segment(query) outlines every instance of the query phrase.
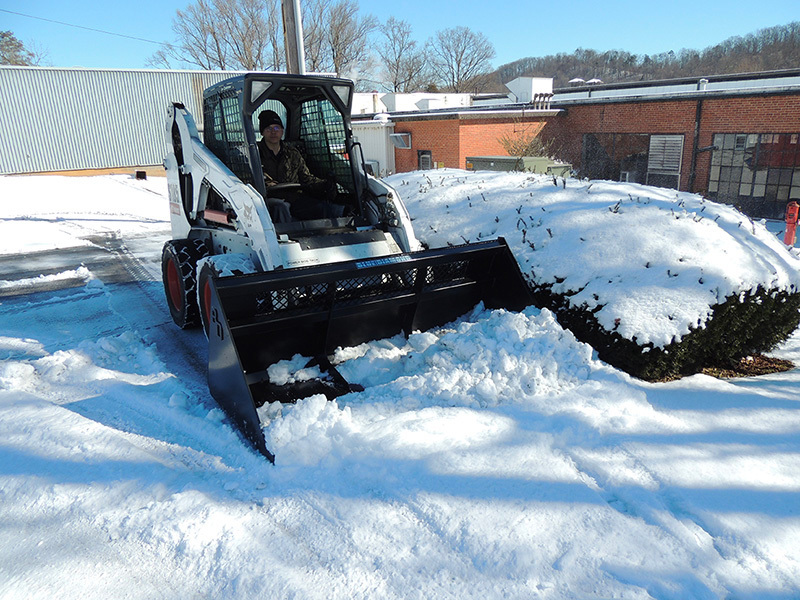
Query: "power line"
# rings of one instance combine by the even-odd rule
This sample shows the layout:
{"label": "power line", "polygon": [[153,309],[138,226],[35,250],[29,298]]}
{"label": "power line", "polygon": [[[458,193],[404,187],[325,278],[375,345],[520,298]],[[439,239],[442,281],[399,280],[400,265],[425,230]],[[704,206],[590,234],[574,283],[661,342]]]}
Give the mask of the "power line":
{"label": "power line", "polygon": [[6,13],[61,25],[90,31],[118,37],[159,45],[169,45],[162,42],[160,42],[148,39],[107,31],[60,21],[41,17],[22,13],[0,8],[0,12]]}

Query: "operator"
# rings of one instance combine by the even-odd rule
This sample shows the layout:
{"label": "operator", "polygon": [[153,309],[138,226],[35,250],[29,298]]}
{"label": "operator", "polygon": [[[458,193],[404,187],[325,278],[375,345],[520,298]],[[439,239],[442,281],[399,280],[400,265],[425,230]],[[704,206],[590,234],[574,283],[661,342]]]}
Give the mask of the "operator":
{"label": "operator", "polygon": [[[282,120],[277,113],[271,110],[264,110],[259,115],[259,129],[263,138],[257,143],[268,196],[269,188],[280,183],[296,183],[302,185],[304,190],[315,196],[320,196],[326,201],[332,199],[336,189],[334,181],[329,182],[312,174],[299,151],[288,145],[282,140],[284,129]],[[299,191],[293,192],[281,191],[281,198],[268,197],[268,206],[275,222],[286,222],[296,219],[301,220],[334,216],[328,202],[306,195]]]}

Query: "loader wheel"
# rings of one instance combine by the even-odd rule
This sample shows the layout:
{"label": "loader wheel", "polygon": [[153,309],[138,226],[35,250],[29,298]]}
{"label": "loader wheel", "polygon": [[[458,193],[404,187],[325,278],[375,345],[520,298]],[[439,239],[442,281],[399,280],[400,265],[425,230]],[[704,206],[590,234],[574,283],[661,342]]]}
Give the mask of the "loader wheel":
{"label": "loader wheel", "polygon": [[217,327],[215,335],[221,335],[220,324],[212,322],[211,305],[212,301],[211,290],[211,280],[216,277],[239,276],[249,273],[255,273],[257,270],[248,254],[229,253],[224,255],[225,266],[221,267],[214,261],[224,257],[220,255],[214,255],[205,260],[197,271],[197,302],[200,322],[208,339],[212,327]]}
{"label": "loader wheel", "polygon": [[196,278],[195,273],[197,262],[202,258],[209,255],[205,244],[200,240],[192,239],[190,240],[171,240],[165,244],[162,253],[162,276],[168,307],[173,320],[180,328],[188,328],[197,326],[200,322],[196,296]]}

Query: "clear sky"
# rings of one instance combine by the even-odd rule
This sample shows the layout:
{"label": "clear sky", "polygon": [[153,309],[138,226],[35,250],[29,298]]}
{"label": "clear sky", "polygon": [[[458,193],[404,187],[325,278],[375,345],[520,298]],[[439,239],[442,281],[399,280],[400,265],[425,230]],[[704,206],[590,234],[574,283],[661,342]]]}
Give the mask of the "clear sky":
{"label": "clear sky", "polygon": [[[800,20],[800,0],[669,0],[662,2],[619,0],[571,0],[567,2],[545,2],[533,0],[399,0],[392,2],[359,0],[362,12],[372,14],[382,21],[391,16],[410,22],[416,39],[423,42],[439,30],[461,25],[485,34],[497,49],[494,67],[525,57],[572,52],[578,48],[599,50],[619,49],[638,54],[654,54],[687,48],[700,50],[736,35],[745,35],[764,28]],[[0,30],[10,30],[27,45],[35,44],[47,50],[51,65],[120,68],[146,68],[146,61],[158,48],[157,42],[174,42],[171,26],[176,11],[190,5],[189,0],[87,1],[65,0],[0,0]],[[4,11],[40,17],[35,19]],[[92,30],[100,30],[119,35],[111,35]]]}

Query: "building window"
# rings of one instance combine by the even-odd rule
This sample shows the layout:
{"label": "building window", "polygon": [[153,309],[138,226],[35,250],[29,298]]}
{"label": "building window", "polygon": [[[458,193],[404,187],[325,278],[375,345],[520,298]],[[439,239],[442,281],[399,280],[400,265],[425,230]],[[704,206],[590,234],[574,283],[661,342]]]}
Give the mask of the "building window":
{"label": "building window", "polygon": [[728,134],[714,134],[709,176],[708,195],[718,201],[732,204],[750,216],[761,218],[783,218],[787,202],[800,199],[800,134]]}
{"label": "building window", "polygon": [[679,185],[684,135],[616,134],[585,134],[583,139],[582,160],[582,176],[598,179],[633,182],[677,189]]}
{"label": "building window", "polygon": [[405,132],[398,132],[389,134],[389,138],[394,147],[401,149],[411,149],[411,133]]}

